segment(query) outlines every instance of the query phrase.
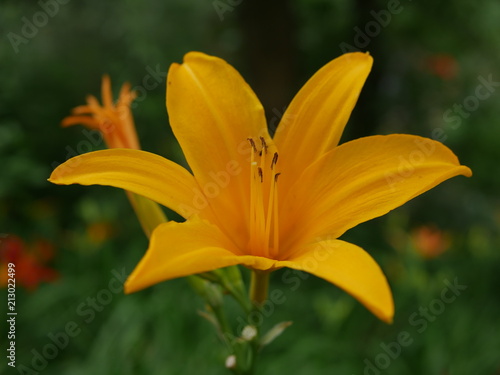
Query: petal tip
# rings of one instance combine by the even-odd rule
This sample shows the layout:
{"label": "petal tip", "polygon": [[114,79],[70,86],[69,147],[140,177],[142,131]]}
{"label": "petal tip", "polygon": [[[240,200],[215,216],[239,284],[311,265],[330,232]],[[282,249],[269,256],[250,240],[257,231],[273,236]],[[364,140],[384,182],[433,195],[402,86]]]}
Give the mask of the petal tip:
{"label": "petal tip", "polygon": [[387,324],[392,325],[393,323],[393,316],[389,316],[389,317],[384,318],[386,319],[381,319]]}
{"label": "petal tip", "polygon": [[472,168],[466,167],[468,166],[463,166],[464,170],[463,175],[466,177],[472,177],[473,173],[471,169]]}
{"label": "petal tip", "polygon": [[126,281],[124,285],[124,293],[127,294],[131,294],[138,291],[141,288],[137,288],[136,286],[131,285],[132,283],[130,277],[126,280]]}
{"label": "petal tip", "polygon": [[349,52],[351,53],[346,53],[340,56],[340,58],[343,58],[349,60],[356,60],[361,63],[366,63],[370,65],[370,67],[373,63],[373,59],[372,55],[368,52]]}
{"label": "petal tip", "polygon": [[392,297],[391,297],[390,301],[387,301],[387,305],[383,306],[379,305],[380,306],[372,306],[372,307],[368,309],[379,319],[387,324],[393,324],[394,316],[395,313],[394,308],[394,303]]}
{"label": "petal tip", "polygon": [[51,174],[47,180],[49,182],[54,184],[58,184],[58,180],[57,176],[58,178],[56,171],[57,171],[57,167]]}
{"label": "petal tip", "polygon": [[394,303],[390,289],[388,289],[390,294],[385,302],[386,303],[380,303],[376,305],[365,305],[368,309],[370,311],[379,319],[387,324],[393,324],[393,321],[395,312]]}
{"label": "petal tip", "polygon": [[73,120],[72,122],[69,115],[68,117],[65,117],[62,121],[61,119],[60,126],[63,127],[67,127],[73,125]]}
{"label": "petal tip", "polygon": [[65,164],[67,163],[62,163],[53,170],[51,174],[47,180],[48,181],[54,184],[63,184],[62,180],[63,174],[63,172],[66,167]]}

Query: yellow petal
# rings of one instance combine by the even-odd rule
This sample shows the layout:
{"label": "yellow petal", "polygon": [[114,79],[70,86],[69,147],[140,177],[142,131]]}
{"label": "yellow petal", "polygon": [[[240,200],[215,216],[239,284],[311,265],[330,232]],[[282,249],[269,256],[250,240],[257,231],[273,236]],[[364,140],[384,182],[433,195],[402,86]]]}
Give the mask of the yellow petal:
{"label": "yellow petal", "polygon": [[448,179],[458,175],[471,176],[472,172],[467,166],[461,166],[456,156],[445,146],[439,142],[430,139],[409,135],[389,135],[362,138],[343,144],[325,155],[305,171],[291,191],[288,198],[288,206],[284,204],[282,216],[300,218],[294,223],[289,219],[286,230],[289,250],[295,244],[328,234],[337,237],[358,224],[385,214]]}
{"label": "yellow petal", "polygon": [[381,269],[369,254],[361,248],[350,243],[338,240],[323,240],[303,248],[300,255],[288,261],[278,262],[279,265],[307,272],[322,278],[344,290],[355,298],[381,320],[391,323],[394,313],[394,305],[391,290]]}
{"label": "yellow petal", "polygon": [[263,136],[269,145],[273,143],[268,134],[263,108],[253,91],[235,69],[221,59],[196,52],[192,52],[185,55],[183,64],[171,64],[168,76],[167,91],[167,107],[172,129],[201,188],[205,193],[208,202],[219,219],[218,224],[226,233],[234,235],[248,230],[245,227],[249,217],[250,146],[246,138]]}
{"label": "yellow petal", "polygon": [[192,175],[182,167],[166,159],[154,154],[143,151],[128,149],[110,149],[80,155],[69,160],[57,167],[52,173],[49,181],[61,185],[77,184],[86,185],[104,185],[118,187],[141,195],[170,208],[186,218],[200,211],[197,207],[197,195],[198,187]]}
{"label": "yellow petal", "polygon": [[317,159],[324,153],[337,145],[351,113],[356,103],[363,85],[371,69],[373,61],[372,57],[365,53],[349,53],[336,58],[318,71],[302,88],[294,98],[283,116],[275,134],[274,139],[280,153],[281,184],[287,184],[297,178],[297,173],[303,170]]}
{"label": "yellow petal", "polygon": [[239,251],[229,239],[221,232],[219,228],[197,218],[182,223],[168,222],[157,227],[154,231],[147,252],[128,279],[125,285],[126,292],[131,293],[160,282],[175,278],[211,271],[216,269],[238,264],[244,264],[250,266],[255,266],[261,269],[270,269],[275,262],[268,259],[249,256],[239,256]]}

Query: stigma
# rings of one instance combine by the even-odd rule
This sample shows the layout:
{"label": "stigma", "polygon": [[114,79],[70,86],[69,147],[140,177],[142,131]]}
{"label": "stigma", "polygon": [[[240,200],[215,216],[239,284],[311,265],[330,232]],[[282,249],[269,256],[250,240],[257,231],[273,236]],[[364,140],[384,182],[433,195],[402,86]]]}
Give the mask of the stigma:
{"label": "stigma", "polygon": [[278,200],[278,193],[277,184],[280,173],[277,172],[278,152],[271,152],[263,136],[258,139],[248,138],[251,147],[250,186],[249,250],[252,255],[270,258],[274,258],[278,255],[279,241]]}

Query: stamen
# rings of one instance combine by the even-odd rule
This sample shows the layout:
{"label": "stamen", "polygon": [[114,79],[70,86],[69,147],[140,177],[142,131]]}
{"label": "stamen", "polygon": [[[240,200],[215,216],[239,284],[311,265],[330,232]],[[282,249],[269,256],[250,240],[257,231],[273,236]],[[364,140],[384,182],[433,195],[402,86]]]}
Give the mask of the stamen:
{"label": "stamen", "polygon": [[[255,143],[253,139],[251,138],[247,138],[247,139],[249,142],[254,152],[256,152],[257,151]],[[252,162],[254,160],[253,156],[252,158]]]}
{"label": "stamen", "polygon": [[249,138],[248,139],[252,147],[251,150],[251,157],[250,180],[250,212],[249,210],[250,216],[250,247],[255,249],[256,245],[256,195],[255,172],[256,163],[255,158],[256,148],[253,139]]}
{"label": "stamen", "polygon": [[[274,152],[270,164],[267,156],[269,149],[264,137],[259,137],[262,148],[258,151],[254,137],[247,139],[251,146],[250,187],[250,221],[249,225],[250,233],[250,238],[249,242],[250,250],[253,255],[267,257],[276,257],[278,254],[279,236],[278,207],[277,198],[278,193],[277,184],[279,173],[275,172],[278,160],[278,153]],[[268,170],[270,165],[271,171]],[[270,181],[263,181],[266,179]]]}
{"label": "stamen", "polygon": [[[259,154],[260,158],[260,168],[263,172],[265,166],[265,162],[267,153],[267,146],[265,142],[263,137],[260,137],[262,144],[262,148]],[[258,172],[261,178],[261,182],[263,182],[263,173]]]}
{"label": "stamen", "polygon": [[262,145],[262,150],[263,150],[266,155],[267,153],[267,151],[268,147],[265,141],[264,137],[261,136],[260,138]]}
{"label": "stamen", "polygon": [[[274,180],[271,184],[269,198],[268,205],[266,222],[265,229],[266,249],[267,251],[265,252],[269,253],[269,243],[270,237],[271,221],[273,218],[273,212],[274,206],[273,204],[275,193],[274,194],[276,184]],[[270,254],[266,254],[267,256]]]}
{"label": "stamen", "polygon": [[[274,189],[274,217],[273,240],[273,253],[271,254],[274,258],[278,256],[279,246],[279,224],[278,217],[279,219],[278,210],[278,190],[276,186]],[[278,179],[280,175],[280,173],[276,173],[274,177],[274,185],[277,185]]]}
{"label": "stamen", "polygon": [[[266,247],[265,240],[262,235],[265,231],[265,217],[263,197],[263,184],[262,186],[263,178],[262,170],[259,166],[258,172],[260,179],[261,184],[256,184],[256,208],[255,206],[256,214],[256,246],[255,250],[259,251],[264,251],[265,247]],[[255,254],[261,256],[263,254]]]}
{"label": "stamen", "polygon": [[276,151],[273,156],[273,158],[271,164],[271,169],[273,170],[275,165],[277,164],[278,158],[278,154]]}

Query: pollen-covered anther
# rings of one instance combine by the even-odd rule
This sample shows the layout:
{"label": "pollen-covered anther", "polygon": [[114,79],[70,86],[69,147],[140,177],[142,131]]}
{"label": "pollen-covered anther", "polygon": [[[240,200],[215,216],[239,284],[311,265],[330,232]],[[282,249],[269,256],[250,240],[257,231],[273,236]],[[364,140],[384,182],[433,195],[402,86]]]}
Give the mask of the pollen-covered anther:
{"label": "pollen-covered anther", "polygon": [[277,254],[278,244],[278,196],[277,198],[278,190],[276,186],[278,179],[279,173],[275,173],[278,160],[278,153],[274,152],[271,161],[268,155],[269,147],[263,137],[259,137],[260,141],[260,149],[257,149],[257,144],[253,138],[248,138],[251,148],[250,181],[250,219],[249,228],[250,232],[249,249],[253,255],[268,257],[273,257]]}
{"label": "pollen-covered anther", "polygon": [[268,147],[265,141],[264,137],[261,136],[260,138],[262,146],[261,155],[262,153],[267,154]]}
{"label": "pollen-covered anther", "polygon": [[247,139],[249,142],[252,148],[253,153],[254,152],[257,152],[256,146],[254,140],[251,138],[247,138]]}
{"label": "pollen-covered anther", "polygon": [[273,171],[276,164],[277,164],[278,158],[278,154],[276,151],[273,156],[273,158],[271,164],[271,168]]}

